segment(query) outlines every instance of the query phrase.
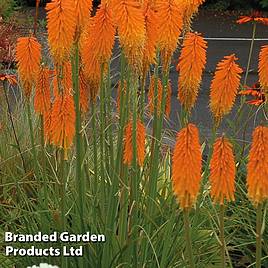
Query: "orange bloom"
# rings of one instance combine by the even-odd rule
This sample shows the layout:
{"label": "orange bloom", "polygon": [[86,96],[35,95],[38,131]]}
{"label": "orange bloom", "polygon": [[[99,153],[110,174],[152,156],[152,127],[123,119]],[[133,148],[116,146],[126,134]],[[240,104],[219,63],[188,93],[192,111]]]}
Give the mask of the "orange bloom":
{"label": "orange bloom", "polygon": [[145,41],[143,57],[143,77],[145,78],[147,72],[150,65],[150,64],[154,64],[156,60],[156,49],[159,32],[159,28],[158,21],[157,13],[153,4],[152,1],[147,0],[143,3],[145,22],[146,37]]}
{"label": "orange bloom", "polygon": [[[92,54],[101,64],[106,63],[110,60],[112,54],[112,50],[114,45],[115,29],[112,19],[111,7],[107,3],[103,2],[100,6],[96,13],[95,17],[93,17],[87,28],[87,32],[84,40],[83,41],[82,48],[83,52],[82,55],[85,61],[90,60]],[[89,59],[86,58],[89,57]]]}
{"label": "orange bloom", "polygon": [[48,40],[52,54],[56,63],[60,64],[68,58],[73,42],[76,26],[75,6],[72,0],[53,0],[46,5],[47,15],[47,20]]}
{"label": "orange bloom", "polygon": [[[152,115],[154,112],[154,101],[155,83],[155,78],[153,75],[150,80],[150,82],[148,94],[149,110]],[[161,81],[158,77],[157,92],[158,92],[157,97],[157,111],[158,115],[160,115],[163,91],[163,86]],[[171,102],[171,86],[170,81],[169,81],[167,86],[165,112],[166,116],[169,117],[171,106],[170,108]]]}
{"label": "orange bloom", "polygon": [[111,8],[106,2],[102,3],[95,16],[88,25],[87,31],[82,41],[81,48],[82,61],[84,65],[84,69],[86,78],[89,81],[91,93],[90,96],[93,101],[95,101],[98,94],[99,89],[99,85],[101,77],[101,64],[105,64],[109,62],[112,54],[112,50],[114,45],[115,29],[112,18]]}
{"label": "orange bloom", "polygon": [[84,65],[84,71],[85,77],[89,84],[90,94],[90,96],[91,100],[95,102],[98,94],[99,92],[99,88],[101,77],[101,69],[100,64],[93,51],[91,50],[86,50],[83,46],[82,53],[82,60]]}
{"label": "orange bloom", "polygon": [[187,110],[190,110],[194,105],[196,101],[202,77],[202,74],[205,67],[206,61],[206,53],[207,43],[199,34],[195,33],[188,33],[185,38],[183,46],[177,67],[178,72],[179,70],[178,93],[178,98],[182,105],[184,105]]}
{"label": "orange bloom", "polygon": [[184,32],[188,33],[191,29],[191,25],[193,16],[197,13],[199,8],[205,1],[206,0],[186,0],[185,3],[185,8],[183,18],[183,24]]}
{"label": "orange bloom", "polygon": [[67,149],[71,146],[75,132],[75,110],[73,98],[71,94],[66,93],[62,95],[60,93],[56,98],[53,105],[51,113],[50,133],[51,137],[51,142],[55,145],[59,146],[63,148],[65,153],[65,160],[67,157]]}
{"label": "orange bloom", "polygon": [[232,145],[225,137],[221,137],[216,140],[214,144],[212,158],[210,164],[210,176],[209,178],[211,186],[211,195],[214,201],[219,202],[222,206],[224,203],[224,198],[228,201],[234,201],[235,183],[235,172],[236,172],[234,156],[233,152]]}
{"label": "orange bloom", "polygon": [[135,67],[139,67],[141,63],[142,55],[143,48],[145,43],[145,21],[142,7],[139,1],[133,0],[119,0],[114,2],[113,6],[114,18],[118,27],[118,32],[120,43],[124,50],[124,52],[130,64]]}
{"label": "orange bloom", "polygon": [[225,56],[223,60],[218,63],[216,71],[211,85],[210,100],[210,107],[215,119],[218,124],[223,116],[229,113],[233,106],[237,94],[237,90],[238,90],[241,77],[242,70],[235,62],[237,59],[234,54],[229,56]]}
{"label": "orange bloom", "polygon": [[44,115],[50,108],[51,103],[50,88],[50,82],[49,80],[50,76],[50,72],[49,68],[41,67],[39,73],[36,88],[34,100],[34,108],[36,112],[42,114],[40,115]]}
{"label": "orange bloom", "polygon": [[199,136],[197,127],[193,124],[189,124],[184,128],[177,134],[177,138],[174,150],[172,161],[172,170],[173,190],[182,209],[189,208],[193,206],[195,202],[200,189],[201,173],[201,163],[202,159],[201,152],[201,147],[199,143]]}
{"label": "orange bloom", "polygon": [[253,139],[252,144],[249,155],[249,160],[247,168],[248,170],[247,180],[248,194],[249,198],[254,204],[258,204],[264,202],[268,197],[268,127],[260,126],[254,130],[253,135]]}
{"label": "orange bloom", "polygon": [[13,86],[17,84],[17,79],[16,75],[10,75],[4,74],[0,74],[0,81],[8,81],[12,86],[13,84]]}
{"label": "orange bloom", "polygon": [[31,91],[33,86],[36,82],[38,75],[39,67],[41,59],[41,46],[38,42],[36,38],[32,37],[20,37],[22,38],[18,38],[17,42],[16,51],[16,58],[18,66],[18,72],[23,85],[26,97],[30,97]]}
{"label": "orange bloom", "polygon": [[[145,158],[145,138],[146,132],[145,127],[142,122],[138,119],[137,122],[136,138],[137,150],[137,159],[139,166],[142,166]],[[133,146],[132,142],[133,132],[132,128],[134,123],[130,120],[128,124],[127,124],[125,128],[124,145],[124,164],[131,165],[132,160],[133,156]]]}
{"label": "orange bloom", "polygon": [[77,27],[82,28],[86,25],[87,22],[90,17],[92,9],[92,0],[74,0],[75,8],[75,13],[76,23]]}
{"label": "orange bloom", "polygon": [[251,88],[247,86],[244,87],[248,88],[239,92],[240,95],[248,96],[252,96],[255,98],[250,100],[249,101],[248,99],[247,104],[258,106],[266,102],[266,98],[262,88],[260,87],[260,83],[255,83]]}
{"label": "orange bloom", "polygon": [[266,18],[262,17],[262,13],[258,11],[254,11],[250,16],[240,16],[240,17],[237,21],[238,24],[241,24],[249,22],[259,22],[263,24],[268,25],[268,18]]}
{"label": "orange bloom", "polygon": [[263,88],[266,93],[268,93],[268,45],[262,47],[259,56],[259,65],[258,67],[259,79],[261,87]]}
{"label": "orange bloom", "polygon": [[96,15],[93,20],[93,22],[91,25],[92,29],[90,34],[92,35],[91,38],[94,34],[93,40],[91,39],[93,41],[93,46],[94,52],[100,63],[105,63],[109,61],[111,57],[114,44],[115,32],[115,27],[112,18],[112,13],[111,8],[108,4],[104,2],[97,11]]}
{"label": "orange bloom", "polygon": [[185,7],[181,1],[173,0],[158,0],[157,11],[159,23],[159,32],[160,32],[158,40],[159,47],[162,55],[163,61],[163,67],[165,71],[167,70],[171,57],[177,46],[178,39],[181,33],[183,24],[183,14]]}

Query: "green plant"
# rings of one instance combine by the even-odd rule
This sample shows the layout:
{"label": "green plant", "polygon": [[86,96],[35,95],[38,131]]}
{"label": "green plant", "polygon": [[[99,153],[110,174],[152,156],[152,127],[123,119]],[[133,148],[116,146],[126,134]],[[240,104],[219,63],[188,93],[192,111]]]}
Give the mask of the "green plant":
{"label": "green plant", "polygon": [[16,3],[15,2],[14,0],[1,0],[0,3],[0,17],[2,16],[4,19],[9,17],[12,13]]}
{"label": "green plant", "polygon": [[261,0],[260,3],[260,5],[264,8],[268,8],[268,0]]}

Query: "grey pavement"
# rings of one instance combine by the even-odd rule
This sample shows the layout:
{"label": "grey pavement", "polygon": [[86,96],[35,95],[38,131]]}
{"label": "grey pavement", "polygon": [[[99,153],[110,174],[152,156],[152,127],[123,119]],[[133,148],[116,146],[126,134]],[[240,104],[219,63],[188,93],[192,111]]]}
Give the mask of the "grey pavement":
{"label": "grey pavement", "polygon": [[[239,58],[238,63],[243,70],[246,69],[250,45],[250,41],[220,41],[208,40],[207,62],[206,67],[198,97],[197,102],[193,110],[191,121],[198,124],[202,138],[209,138],[211,135],[212,119],[209,107],[209,99],[210,85],[217,63],[225,56],[234,53]],[[217,15],[213,12],[201,11],[199,15],[194,19],[193,26],[193,30],[202,33],[204,37],[215,38],[251,38],[252,34],[252,23],[240,25],[236,24],[237,16],[231,15]],[[179,127],[178,113],[180,110],[180,105],[177,99],[177,83],[178,75],[175,69],[175,62],[170,74],[172,85],[172,103],[170,127],[176,131]],[[254,115],[247,127],[245,137],[241,128],[242,124],[236,126],[238,131],[235,135],[235,139],[239,140],[244,139],[248,142],[250,141],[253,128],[261,121],[262,115],[260,112],[256,115],[258,107],[253,107]],[[268,41],[256,41],[254,47],[251,65],[250,68],[251,72],[248,78],[248,84],[250,85],[257,82],[258,78],[257,74],[258,56],[261,46],[268,44]],[[227,133],[234,134],[228,126],[227,120],[233,121],[240,101],[240,97],[238,97],[235,105],[230,114],[220,127],[218,135],[223,132]],[[268,26],[258,24],[256,34],[256,38],[268,39]],[[250,108],[248,106],[245,110],[245,115],[241,122],[245,122]],[[173,61],[177,62],[178,56],[178,52],[176,52]],[[242,78],[242,82],[245,80]]]}

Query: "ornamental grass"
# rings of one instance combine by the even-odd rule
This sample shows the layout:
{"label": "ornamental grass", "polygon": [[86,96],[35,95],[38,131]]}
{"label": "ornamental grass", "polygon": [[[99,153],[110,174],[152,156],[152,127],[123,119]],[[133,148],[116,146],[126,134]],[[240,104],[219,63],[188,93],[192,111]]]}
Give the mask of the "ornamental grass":
{"label": "ornamental grass", "polygon": [[[203,88],[202,82],[206,69],[208,43],[201,33],[195,32],[191,23],[204,1],[164,0],[103,0],[95,11],[91,0],[53,0],[45,6],[47,17],[47,42],[50,50],[46,54],[40,42],[36,23],[28,35],[18,38],[16,46],[16,70],[0,69],[1,94],[0,141],[0,206],[1,238],[6,231],[18,234],[46,234],[66,232],[74,234],[103,234],[106,242],[65,244],[61,241],[28,243],[2,242],[1,267],[29,267],[42,262],[61,267],[159,267],[268,267],[267,224],[266,214],[268,194],[268,135],[267,120],[268,56],[267,45],[261,48],[258,61],[259,81],[253,86],[246,85],[252,59],[257,22],[266,23],[267,19],[259,17],[242,17],[237,23],[252,22],[253,35],[246,66],[242,66],[240,59],[234,54],[218,56],[223,59],[218,63],[209,88]],[[4,255],[5,245],[15,247],[62,248],[66,246],[83,247],[83,257],[71,256],[38,256]],[[211,123],[205,136],[203,126],[195,118],[199,96],[210,90],[208,106],[212,112],[204,115]],[[253,117],[255,122],[252,140],[246,140],[245,134]],[[178,117],[178,123],[171,129],[171,118]],[[177,68],[175,83],[170,74]],[[179,113],[174,115],[174,105],[179,106]],[[245,101],[250,96],[256,97],[253,101]],[[241,130],[244,134],[242,141],[238,135]],[[175,52],[179,54],[178,60],[173,60]],[[12,90],[21,94],[12,95]],[[227,133],[222,132],[227,124]],[[234,119],[229,113],[235,112]]]}

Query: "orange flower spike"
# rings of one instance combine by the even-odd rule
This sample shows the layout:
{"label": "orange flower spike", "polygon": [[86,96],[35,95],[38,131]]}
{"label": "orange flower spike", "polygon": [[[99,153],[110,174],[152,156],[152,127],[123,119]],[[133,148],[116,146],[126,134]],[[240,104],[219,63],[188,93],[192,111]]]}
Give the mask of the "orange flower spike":
{"label": "orange flower spike", "polygon": [[234,54],[229,56],[225,56],[223,60],[218,63],[216,71],[213,79],[211,84],[210,99],[210,108],[213,114],[217,124],[220,122],[223,116],[229,113],[233,106],[236,97],[240,82],[242,70],[235,61],[237,60]]}
{"label": "orange flower spike", "polygon": [[163,60],[163,67],[165,71],[167,70],[171,57],[177,46],[178,39],[181,33],[183,25],[183,14],[185,7],[184,1],[174,0],[159,0],[157,4],[157,15],[159,22],[159,32],[162,34],[159,34],[158,42],[161,53]]}
{"label": "orange flower spike", "polygon": [[[137,159],[139,166],[142,166],[145,158],[145,144],[146,132],[145,127],[142,122],[138,119],[137,122],[136,140],[137,144]],[[132,140],[133,132],[132,130],[133,122],[130,120],[128,124],[127,124],[125,128],[124,143],[124,164],[131,165],[132,160],[133,156],[133,149]]]}
{"label": "orange flower spike", "polygon": [[63,148],[65,152],[65,160],[66,158],[66,154],[67,150],[72,144],[75,132],[75,110],[73,98],[71,94],[66,93],[63,95],[59,94],[56,98],[53,105],[51,113],[51,122],[50,126],[51,138],[51,143],[58,146]]}
{"label": "orange flower spike", "polygon": [[23,85],[26,97],[29,98],[31,93],[32,88],[36,82],[37,81],[40,62],[41,60],[41,46],[35,37],[22,37],[18,38],[17,42],[16,51],[16,57],[18,68],[18,72]]}
{"label": "orange flower spike", "polygon": [[61,64],[68,58],[73,43],[76,26],[75,6],[73,0],[53,0],[46,5],[47,15],[47,20],[48,40],[50,47],[55,63]]}
{"label": "orange flower spike", "polygon": [[182,209],[190,208],[194,205],[200,188],[202,159],[201,152],[201,147],[199,143],[199,136],[197,127],[193,124],[188,124],[186,128],[181,129],[177,135],[177,138],[172,159],[172,170],[173,190]]}
{"label": "orange flower spike", "polygon": [[17,85],[18,81],[17,83],[17,79],[16,75],[10,75],[4,74],[0,74],[0,81],[7,81],[13,86]]}
{"label": "orange flower spike", "polygon": [[268,92],[268,45],[262,47],[259,56],[259,65],[258,67],[259,79],[261,87],[262,88],[263,88],[265,93],[267,94]]}
{"label": "orange flower spike", "polygon": [[97,11],[96,15],[93,19],[91,34],[91,38],[93,38],[93,48],[97,58],[100,62],[101,63],[106,63],[110,60],[112,53],[113,45],[114,47],[115,31],[116,31],[114,23],[113,23],[111,6],[104,2],[105,3],[102,3]]}
{"label": "orange flower spike", "polygon": [[92,0],[74,0],[75,6],[75,12],[76,24],[78,28],[83,28],[86,24],[91,15],[92,7],[93,5]]}
{"label": "orange flower spike", "polygon": [[195,33],[188,33],[184,39],[183,46],[177,67],[178,72],[179,70],[178,93],[178,98],[182,105],[189,111],[194,105],[196,101],[202,77],[202,74],[205,68],[206,60],[206,55],[207,43],[199,34]]}
{"label": "orange flower spike", "polygon": [[153,4],[151,0],[147,0],[143,2],[144,15],[145,19],[146,38],[145,41],[143,59],[143,76],[145,77],[147,72],[150,65],[150,64],[154,64],[156,60],[156,51],[157,43],[159,32],[159,27],[157,13]]}
{"label": "orange flower spike", "polygon": [[39,73],[36,88],[34,100],[34,108],[36,112],[42,115],[44,115],[50,108],[51,101],[50,88],[50,83],[49,78],[50,80],[50,72],[49,68],[41,67]]}
{"label": "orange flower spike", "polygon": [[253,139],[249,155],[249,159],[247,167],[248,173],[247,178],[248,196],[251,201],[256,205],[261,203],[268,199],[268,127],[260,126],[254,130],[253,135]]}
{"label": "orange flower spike", "polygon": [[268,25],[268,18],[262,17],[262,13],[259,11],[255,11],[249,16],[240,16],[240,17],[237,21],[238,24],[243,24],[249,22],[257,22],[261,23],[265,25]]}
{"label": "orange flower spike", "polygon": [[182,24],[184,24],[183,29],[184,27],[184,32],[189,32],[191,29],[191,24],[193,16],[197,13],[199,8],[205,1],[206,0],[186,0],[185,3],[185,7],[183,19],[184,23]]}
{"label": "orange flower spike", "polygon": [[90,97],[94,102],[98,94],[100,80],[101,78],[101,70],[100,65],[106,63],[110,60],[112,54],[112,50],[114,45],[115,29],[112,19],[111,7],[106,3],[104,2],[97,11],[96,16],[92,18],[91,22],[87,25],[87,33],[83,37],[81,43],[81,52],[83,64],[84,64],[85,76],[89,82],[91,91]]}
{"label": "orange flower spike", "polygon": [[214,201],[214,202],[218,202],[223,206],[225,198],[229,202],[234,201],[235,183],[235,174],[236,170],[235,166],[235,162],[232,145],[225,137],[221,137],[216,140],[213,147],[213,151],[212,158],[210,164],[210,176],[209,178],[211,186],[211,195]]}
{"label": "orange flower spike", "polygon": [[118,32],[120,43],[124,50],[126,56],[130,64],[134,66],[139,68],[141,64],[142,56],[143,49],[145,44],[145,20],[141,3],[135,0],[117,0],[119,1],[114,1],[113,8],[114,15],[114,19],[116,23],[118,28]]}

